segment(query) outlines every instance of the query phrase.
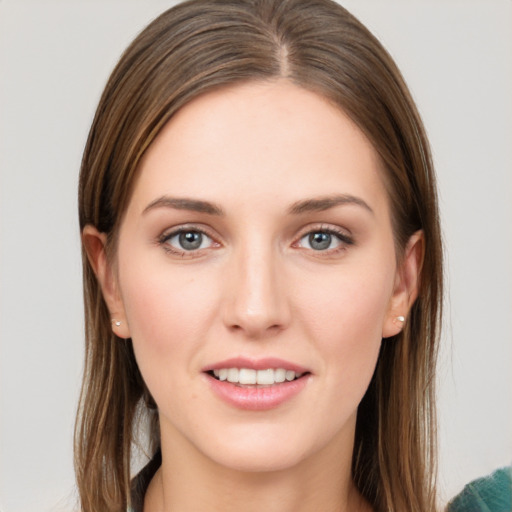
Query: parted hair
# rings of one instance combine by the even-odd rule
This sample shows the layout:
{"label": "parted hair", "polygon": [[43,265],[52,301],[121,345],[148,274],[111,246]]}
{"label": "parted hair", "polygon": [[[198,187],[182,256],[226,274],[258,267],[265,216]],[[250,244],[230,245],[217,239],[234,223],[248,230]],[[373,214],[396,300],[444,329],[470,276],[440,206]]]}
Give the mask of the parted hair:
{"label": "parted hair", "polygon": [[[88,223],[107,235],[107,255],[115,259],[117,233],[133,189],[141,157],[166,123],[182,107],[203,93],[238,83],[284,79],[324,97],[344,111],[367,136],[380,157],[390,203],[397,258],[401,259],[409,237],[419,229],[424,232],[424,253],[419,292],[401,333],[383,342],[375,373],[358,410],[352,466],[354,484],[376,511],[403,512],[433,512],[435,508],[436,451],[435,375],[443,291],[442,251],[434,171],[428,141],[417,108],[397,66],[378,40],[353,16],[333,0],[190,0],[171,8],[148,25],[126,49],[108,81],[95,114],[82,159],[79,186],[79,215],[81,231]],[[92,268],[83,249],[83,265],[86,350],[83,383],[75,431],[75,468],[82,512],[125,512],[130,504],[130,464],[135,434],[141,428],[148,429],[146,450],[151,454],[159,447],[158,417],[137,365],[130,340],[121,340],[112,333],[110,316]]]}

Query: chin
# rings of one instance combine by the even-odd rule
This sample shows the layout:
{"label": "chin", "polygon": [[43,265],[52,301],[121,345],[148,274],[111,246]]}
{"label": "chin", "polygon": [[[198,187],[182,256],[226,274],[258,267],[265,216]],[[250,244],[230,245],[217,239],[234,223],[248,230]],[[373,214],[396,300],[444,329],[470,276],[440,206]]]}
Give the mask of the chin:
{"label": "chin", "polygon": [[297,447],[291,447],[277,451],[274,447],[266,447],[259,444],[245,447],[231,445],[228,452],[221,454],[214,454],[212,457],[213,461],[222,467],[243,473],[267,473],[283,471],[299,466],[301,462],[307,458],[307,454],[298,451]]}
{"label": "chin", "polygon": [[225,436],[217,436],[215,445],[210,443],[198,447],[210,460],[222,467],[244,473],[266,473],[290,470],[299,467],[306,462],[313,462],[316,457],[327,450],[339,451],[342,447],[338,433],[328,432],[312,432],[311,425],[305,425],[303,429],[296,425],[281,425],[280,429],[273,425],[253,425],[249,427],[234,429],[228,429]]}

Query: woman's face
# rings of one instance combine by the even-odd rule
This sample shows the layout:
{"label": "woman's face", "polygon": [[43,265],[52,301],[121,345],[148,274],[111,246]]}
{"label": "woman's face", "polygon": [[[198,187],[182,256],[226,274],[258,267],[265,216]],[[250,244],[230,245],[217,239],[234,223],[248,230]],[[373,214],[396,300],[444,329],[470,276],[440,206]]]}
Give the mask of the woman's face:
{"label": "woman's face", "polygon": [[121,337],[131,337],[140,370],[158,406],[163,444],[184,457],[200,457],[231,468],[256,471],[288,468],[310,458],[352,450],[357,408],[373,375],[382,339],[401,330],[395,316],[407,314],[406,284],[397,266],[388,200],[377,155],[367,139],[348,117],[321,97],[284,81],[246,84],[207,94],[186,105],[165,127],[144,156],[133,193],[120,230],[113,288],[103,285],[112,315],[124,323],[114,328]]}

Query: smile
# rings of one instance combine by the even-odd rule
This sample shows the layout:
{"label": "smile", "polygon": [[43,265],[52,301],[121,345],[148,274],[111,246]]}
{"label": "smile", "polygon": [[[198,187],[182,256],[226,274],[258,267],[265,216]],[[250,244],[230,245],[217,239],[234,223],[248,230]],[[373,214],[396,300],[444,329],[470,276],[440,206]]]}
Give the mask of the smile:
{"label": "smile", "polygon": [[248,368],[240,368],[233,367],[229,368],[222,368],[211,371],[211,373],[217,380],[229,382],[233,384],[246,385],[270,386],[286,382],[290,382],[299,378],[304,374],[282,368],[270,368],[257,370]]}
{"label": "smile", "polygon": [[312,378],[312,374],[309,369],[278,358],[266,358],[257,360],[240,357],[219,362],[203,369],[204,374],[211,390],[223,402],[236,409],[250,411],[263,411],[277,408],[283,404],[292,400],[303,392]]}

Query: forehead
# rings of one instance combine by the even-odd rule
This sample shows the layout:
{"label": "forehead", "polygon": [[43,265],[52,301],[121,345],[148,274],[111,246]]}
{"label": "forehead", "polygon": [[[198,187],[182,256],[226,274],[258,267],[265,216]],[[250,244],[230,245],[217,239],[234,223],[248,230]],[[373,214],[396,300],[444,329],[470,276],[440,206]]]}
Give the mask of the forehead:
{"label": "forehead", "polygon": [[304,194],[312,196],[331,194],[335,192],[369,196],[372,202],[381,202],[385,197],[380,159],[368,139],[343,111],[321,96],[285,81],[242,84],[202,95],[182,108],[165,126],[149,148],[141,162],[133,199],[143,209],[144,203],[161,194],[205,196],[216,196],[216,200],[233,199],[233,194],[246,199],[278,196],[288,202],[301,199]]}

